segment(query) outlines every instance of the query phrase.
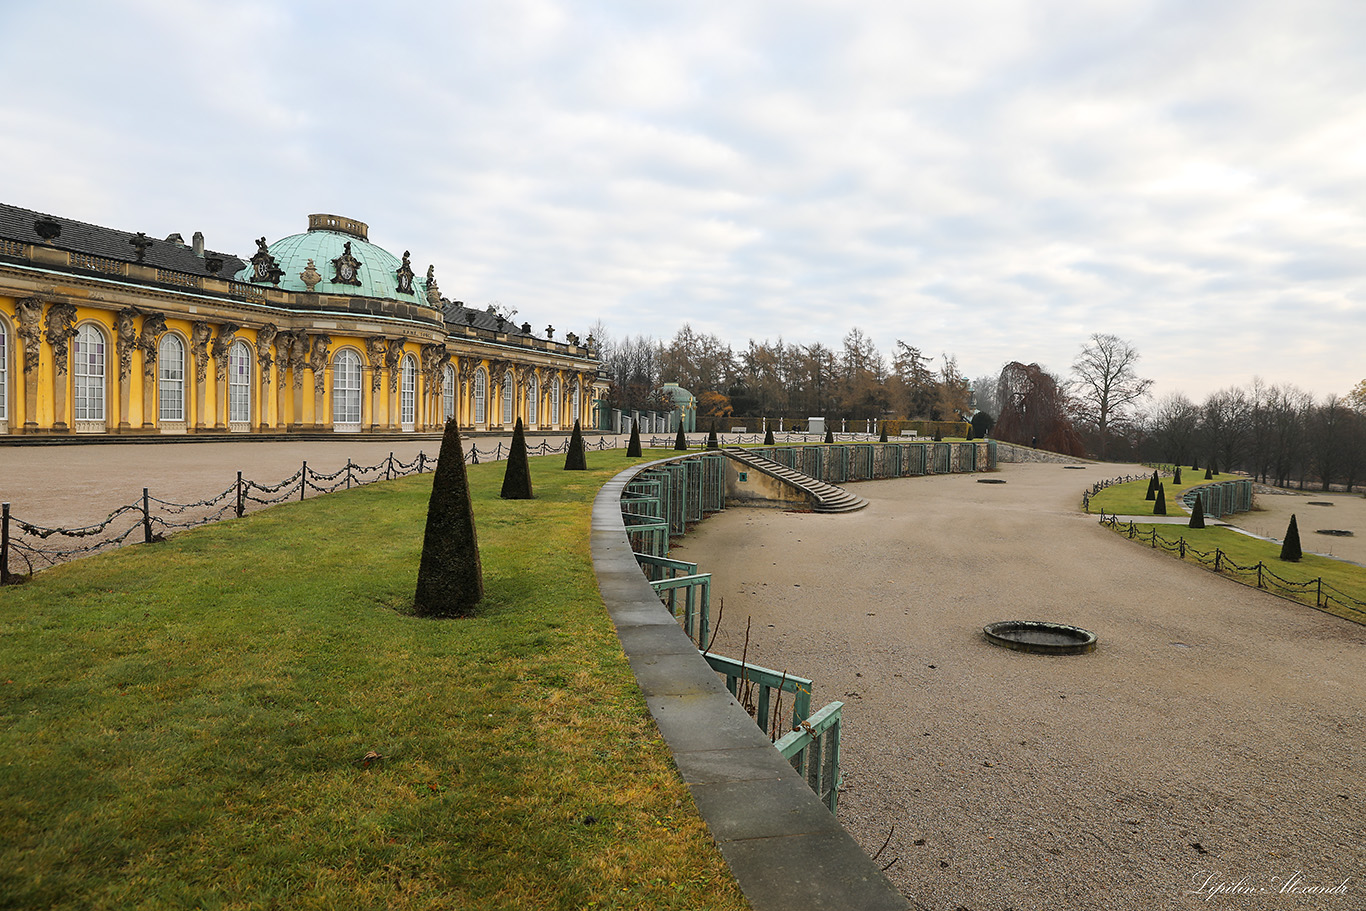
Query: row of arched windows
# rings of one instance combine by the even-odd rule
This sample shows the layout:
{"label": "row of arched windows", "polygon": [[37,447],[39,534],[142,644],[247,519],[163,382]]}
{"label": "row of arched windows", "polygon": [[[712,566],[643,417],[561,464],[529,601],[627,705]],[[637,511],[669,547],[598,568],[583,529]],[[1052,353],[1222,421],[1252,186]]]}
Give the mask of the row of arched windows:
{"label": "row of arched windows", "polygon": [[[72,383],[75,421],[101,424],[106,421],[106,380],[109,364],[107,336],[91,322],[79,325],[72,344]],[[159,340],[157,355],[157,411],[160,423],[175,424],[187,421],[187,344],[180,335],[168,331]],[[332,417],[335,430],[360,430],[362,422],[363,364],[359,351],[343,347],[333,356]],[[252,351],[247,342],[238,338],[229,346],[227,367],[228,421],[232,424],[251,423],[252,383]],[[399,422],[408,429],[416,423],[418,361],[409,353],[400,362]],[[0,319],[0,422],[7,422],[13,345],[7,323]],[[488,423],[489,374],[482,366],[473,377],[473,423],[480,427]],[[446,364],[441,379],[443,421],[454,417],[456,400],[455,370]],[[534,373],[526,383],[524,412],[529,426],[539,424],[540,387]],[[514,420],[515,375],[511,369],[504,373],[502,385],[502,423],[509,426]],[[561,414],[561,379],[552,377],[548,393],[552,419],[558,421]],[[579,414],[582,393],[577,383],[572,386],[572,414]]]}

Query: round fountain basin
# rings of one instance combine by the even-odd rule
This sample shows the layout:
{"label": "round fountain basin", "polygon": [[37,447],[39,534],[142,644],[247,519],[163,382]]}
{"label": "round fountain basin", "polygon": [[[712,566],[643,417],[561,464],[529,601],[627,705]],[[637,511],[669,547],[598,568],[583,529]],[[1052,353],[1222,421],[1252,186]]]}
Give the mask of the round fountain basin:
{"label": "round fountain basin", "polygon": [[986,626],[983,631],[987,640],[995,645],[1016,650],[1042,654],[1080,654],[1095,650],[1097,638],[1094,633],[1074,626],[1043,621],[1013,620],[993,623]]}

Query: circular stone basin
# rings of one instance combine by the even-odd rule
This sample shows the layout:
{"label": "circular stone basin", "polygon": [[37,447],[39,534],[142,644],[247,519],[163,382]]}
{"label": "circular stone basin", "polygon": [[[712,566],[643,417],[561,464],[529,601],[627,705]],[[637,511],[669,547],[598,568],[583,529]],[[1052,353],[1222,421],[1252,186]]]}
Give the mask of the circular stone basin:
{"label": "circular stone basin", "polygon": [[1349,530],[1335,529],[1318,529],[1315,533],[1326,535],[1349,537],[1350,536],[1354,536],[1354,532]]}
{"label": "circular stone basin", "polygon": [[991,484],[1003,484],[1008,483],[1002,479],[978,479],[976,483]]}
{"label": "circular stone basin", "polygon": [[1094,651],[1097,639],[1094,633],[1074,626],[1042,621],[1012,620],[988,624],[983,630],[986,639],[993,644],[1010,649],[1043,654],[1078,654]]}

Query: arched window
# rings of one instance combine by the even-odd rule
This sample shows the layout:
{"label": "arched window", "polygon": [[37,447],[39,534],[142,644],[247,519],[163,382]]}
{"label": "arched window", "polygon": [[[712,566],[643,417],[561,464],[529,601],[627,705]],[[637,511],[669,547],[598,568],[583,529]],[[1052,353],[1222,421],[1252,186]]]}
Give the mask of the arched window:
{"label": "arched window", "polygon": [[[87,323],[79,327],[74,340],[74,366],[73,373],[74,395],[74,421],[103,424],[106,418],[105,405],[106,377],[106,340],[102,332],[91,324]],[[81,428],[76,429],[103,429],[93,427]]]}
{"label": "arched window", "polygon": [[359,355],[352,349],[341,349],[335,356],[333,362],[333,431],[357,431],[361,430],[362,386],[362,367]]}
{"label": "arched window", "polygon": [[538,423],[538,381],[534,373],[528,378],[526,396],[527,427],[535,427]]}
{"label": "arched window", "polygon": [[185,421],[185,346],[179,336],[168,332],[163,335],[159,343],[157,356],[159,416],[159,421],[176,423]]}
{"label": "arched window", "polygon": [[9,372],[8,367],[11,346],[9,340],[7,326],[4,320],[0,318],[0,425],[7,425],[8,417]]}
{"label": "arched window", "polygon": [[562,422],[561,401],[561,379],[556,375],[551,382],[550,394],[551,398],[550,406],[551,414],[551,424],[557,426]]}
{"label": "arched window", "polygon": [[505,373],[503,387],[503,415],[502,420],[504,425],[512,425],[514,418],[514,379],[512,371],[510,370]]}
{"label": "arched window", "polygon": [[474,424],[483,425],[486,421],[486,405],[488,378],[484,369],[480,367],[476,372],[474,378]]}
{"label": "arched window", "polygon": [[238,339],[230,345],[228,357],[228,424],[245,424],[249,430],[251,419],[251,350],[245,341]]}
{"label": "arched window", "polygon": [[455,416],[455,375],[454,368],[448,364],[443,367],[441,392],[442,396],[443,421],[448,421]]}
{"label": "arched window", "polygon": [[401,386],[400,421],[404,429],[412,430],[415,422],[415,409],[417,374],[416,359],[411,355],[405,355],[402,362],[401,371]]}

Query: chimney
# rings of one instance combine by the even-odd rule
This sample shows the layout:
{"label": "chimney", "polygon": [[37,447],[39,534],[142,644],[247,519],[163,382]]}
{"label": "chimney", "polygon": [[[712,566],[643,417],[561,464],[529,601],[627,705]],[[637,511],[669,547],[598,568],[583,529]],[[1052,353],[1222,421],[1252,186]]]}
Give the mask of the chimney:
{"label": "chimney", "polygon": [[193,247],[193,251],[196,256],[203,257],[205,253],[205,247],[204,236],[201,231],[196,231],[193,235],[192,241]]}

